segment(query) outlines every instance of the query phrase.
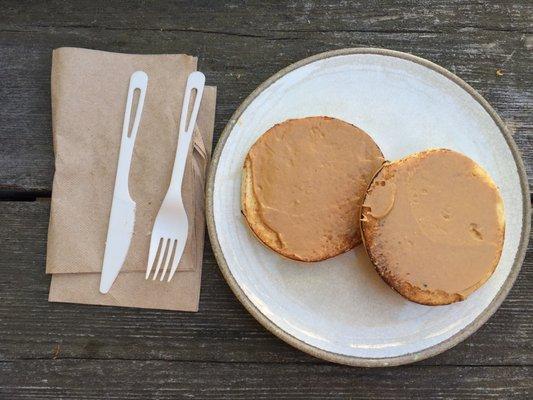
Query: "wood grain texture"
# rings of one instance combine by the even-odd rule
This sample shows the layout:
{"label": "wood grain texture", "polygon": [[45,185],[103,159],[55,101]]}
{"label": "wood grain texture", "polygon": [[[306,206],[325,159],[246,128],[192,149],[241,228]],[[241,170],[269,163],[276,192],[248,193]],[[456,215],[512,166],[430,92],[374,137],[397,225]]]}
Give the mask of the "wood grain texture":
{"label": "wood grain texture", "polygon": [[39,26],[44,27],[66,26],[75,28],[88,27],[111,29],[142,30],[152,29],[165,30],[224,32],[228,34],[256,36],[271,36],[275,33],[340,31],[403,32],[453,32],[459,29],[475,29],[532,33],[531,1],[523,0],[510,2],[503,0],[464,1],[460,0],[443,1],[425,0],[414,6],[411,2],[393,1],[360,1],[356,0],[340,1],[243,1],[233,0],[221,2],[216,0],[191,2],[187,1],[129,1],[127,7],[116,7],[121,2],[104,0],[73,2],[57,0],[21,7],[17,0],[3,1],[3,16],[1,26],[13,29]]}
{"label": "wood grain texture", "polygon": [[[53,357],[56,346],[60,348],[58,359],[127,359],[191,361],[297,363],[317,364],[323,362],[296,350],[277,339],[257,323],[243,308],[230,291],[219,271],[209,245],[206,246],[199,314],[62,304],[47,302],[49,279],[44,273],[47,228],[50,202],[46,199],[34,202],[0,202],[0,218],[2,222],[0,240],[0,361],[23,359],[48,359]],[[533,364],[533,321],[531,317],[533,284],[533,262],[529,256],[511,293],[493,318],[474,335],[458,346],[436,357],[423,361],[423,365],[516,365],[527,366]]]}
{"label": "wood grain texture", "polygon": [[[0,395],[7,399],[138,399],[188,399],[192,398],[211,399],[336,399],[340,398],[361,399],[450,399],[465,398],[473,400],[500,399],[526,399],[531,396],[533,389],[530,367],[424,367],[416,366],[400,369],[360,369],[329,365],[301,365],[239,364],[197,363],[166,361],[124,361],[34,360],[32,361],[0,362]],[[409,387],[413,390],[400,389]]]}
{"label": "wood grain texture", "polygon": [[[115,8],[107,1],[94,4],[90,2],[72,5],[67,2],[49,2],[26,7],[6,6],[0,20],[0,96],[8,100],[0,113],[0,192],[6,196],[15,191],[50,195],[53,172],[53,157],[51,139],[49,80],[52,49],[61,46],[78,46],[113,51],[143,53],[171,53],[182,52],[200,55],[200,68],[206,73],[208,83],[218,86],[218,98],[215,133],[215,141],[233,112],[244,98],[269,76],[291,63],[320,52],[347,47],[373,46],[405,51],[431,60],[455,73],[479,91],[495,107],[512,131],[523,154],[531,154],[533,119],[529,110],[533,98],[531,58],[533,35],[528,30],[533,9],[526,2],[510,5],[483,3],[467,5],[462,2],[428,2],[431,12],[391,2],[390,8],[374,1],[357,6],[349,2],[340,7],[336,2],[278,7],[251,3],[242,6],[220,2],[196,2],[187,6],[160,2],[150,4],[136,3],[124,9]],[[532,183],[533,165],[527,157],[526,164]],[[490,18],[491,13],[496,13],[500,18]]]}
{"label": "wood grain texture", "polygon": [[418,3],[397,0],[373,1],[343,0],[307,1],[117,1],[113,0],[26,2],[3,0],[0,24],[0,201],[0,252],[0,399],[192,398],[365,398],[469,398],[531,398],[533,394],[533,299],[533,261],[531,245],[518,280],[500,309],[478,332],[446,353],[410,366],[369,370],[331,365],[293,349],[261,327],[240,305],[222,278],[208,242],[205,249],[200,310],[198,314],[47,303],[49,279],[44,273],[47,230],[50,200],[53,169],[50,110],[50,66],[53,47],[76,46],[131,53],[187,53],[200,56],[199,64],[209,84],[218,86],[215,142],[236,107],[263,81],[286,65],[319,52],[348,47],[381,47],[408,52],[424,57],[454,72],[481,93],[505,120],[523,154],[531,185],[533,181],[532,51],[533,47],[533,4],[528,0],[503,1],[424,0]]}

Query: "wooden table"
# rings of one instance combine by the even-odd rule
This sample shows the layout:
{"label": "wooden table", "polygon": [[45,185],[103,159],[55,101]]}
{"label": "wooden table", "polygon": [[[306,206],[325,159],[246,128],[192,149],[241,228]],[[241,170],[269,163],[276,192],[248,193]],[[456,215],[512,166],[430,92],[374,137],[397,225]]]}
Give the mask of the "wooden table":
{"label": "wooden table", "polygon": [[170,399],[179,398],[400,398],[531,398],[533,390],[533,258],[530,251],[515,286],[501,308],[476,334],[446,353],[410,366],[384,369],[362,369],[329,364],[295,350],[263,329],[240,305],[221,276],[210,247],[206,245],[200,312],[196,314],[47,303],[49,279],[44,273],[47,231],[53,170],[49,80],[52,48],[63,46],[77,46],[113,51],[141,53],[186,53],[198,55],[209,84],[218,85],[216,138],[240,102],[261,82],[286,65],[319,52],[346,47],[373,46],[409,52],[435,62],[457,74],[480,92],[504,118],[525,158],[529,176],[533,178],[532,95],[533,4],[529,1],[418,1],[353,1],[229,2],[215,1],[171,2],[91,0],[78,2],[54,1],[26,5],[18,1],[2,1],[0,17],[0,399],[84,398]]}

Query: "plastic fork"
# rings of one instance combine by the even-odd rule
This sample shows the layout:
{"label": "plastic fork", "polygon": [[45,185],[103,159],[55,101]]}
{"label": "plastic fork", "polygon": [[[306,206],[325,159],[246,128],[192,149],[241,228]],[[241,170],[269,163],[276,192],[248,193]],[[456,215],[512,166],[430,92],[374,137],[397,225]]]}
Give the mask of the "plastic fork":
{"label": "plastic fork", "polygon": [[[182,198],[182,185],[186,162],[192,139],[205,84],[205,75],[200,72],[192,72],[188,78],[180,118],[177,147],[170,184],[167,192],[155,220],[151,235],[150,248],[146,273],[147,280],[154,266],[155,271],[151,279],[155,280],[162,266],[160,278],[162,282],[170,265],[170,270],[167,281],[171,280],[175,273],[184,250],[188,234],[188,220]],[[188,121],[190,99],[194,91],[196,91],[191,115]]]}

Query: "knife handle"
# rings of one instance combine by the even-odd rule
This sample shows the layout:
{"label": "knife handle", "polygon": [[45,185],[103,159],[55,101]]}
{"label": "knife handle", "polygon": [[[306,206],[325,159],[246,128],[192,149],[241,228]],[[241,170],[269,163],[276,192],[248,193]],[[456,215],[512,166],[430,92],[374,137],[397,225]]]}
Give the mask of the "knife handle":
{"label": "knife handle", "polygon": [[[134,145],[139,125],[144,104],[145,95],[147,89],[148,77],[146,73],[142,71],[137,71],[131,74],[128,92],[122,132],[115,187],[115,191],[118,191],[118,194],[125,194],[129,195],[128,181],[133,152]],[[129,129],[132,111],[135,90],[139,90],[139,95],[132,128],[130,133]]]}

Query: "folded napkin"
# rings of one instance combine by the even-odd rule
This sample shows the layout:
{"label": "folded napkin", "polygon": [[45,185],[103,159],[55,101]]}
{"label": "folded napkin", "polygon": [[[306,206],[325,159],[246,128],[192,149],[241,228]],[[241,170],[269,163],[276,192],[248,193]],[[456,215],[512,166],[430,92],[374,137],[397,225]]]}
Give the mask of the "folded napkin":
{"label": "folded napkin", "polygon": [[[53,51],[52,70],[52,115],[55,158],[55,168],[48,239],[46,272],[53,274],[49,300],[54,301],[195,311],[198,306],[204,236],[204,186],[206,169],[212,144],[216,95],[216,87],[206,87],[202,101],[196,127],[192,153],[188,157],[182,193],[189,220],[189,233],[185,250],[176,274],[170,284],[144,280],[144,272],[146,268],[152,226],[169,184],[177,141],[179,118],[187,77],[196,68],[197,58],[185,55],[131,55],[72,48],[62,48]],[[114,185],[126,98],[130,75],[137,70],[144,70],[149,77],[143,112],[136,140],[129,181],[130,193],[136,204],[135,226],[128,254],[118,278],[107,295],[100,294],[98,289]]]}

